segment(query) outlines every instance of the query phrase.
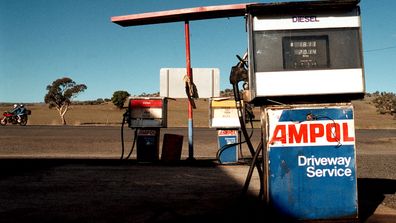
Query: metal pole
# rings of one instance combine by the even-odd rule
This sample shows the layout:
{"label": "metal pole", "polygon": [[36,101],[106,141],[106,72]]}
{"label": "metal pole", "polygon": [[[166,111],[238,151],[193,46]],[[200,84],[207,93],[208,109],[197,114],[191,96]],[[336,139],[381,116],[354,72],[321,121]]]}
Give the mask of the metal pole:
{"label": "metal pole", "polygon": [[[188,100],[188,138],[189,150],[188,159],[193,161],[194,157],[193,140],[193,112],[192,105],[190,100]],[[193,79],[191,67],[190,52],[190,42],[189,25],[189,21],[185,21],[185,32],[186,52],[186,65],[187,75],[192,82]]]}

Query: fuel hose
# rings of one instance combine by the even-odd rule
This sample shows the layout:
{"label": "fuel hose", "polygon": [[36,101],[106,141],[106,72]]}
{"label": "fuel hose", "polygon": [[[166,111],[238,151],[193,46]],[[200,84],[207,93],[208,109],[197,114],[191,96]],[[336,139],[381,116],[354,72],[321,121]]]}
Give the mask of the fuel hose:
{"label": "fuel hose", "polygon": [[[127,111],[123,114],[123,118],[121,126],[121,153],[120,160],[123,160],[124,158],[125,149],[124,140],[124,124],[127,122],[129,114],[129,111]],[[132,145],[130,150],[128,154],[125,158],[125,159],[129,159],[134,149],[134,147],[136,143],[137,138],[137,134],[138,130],[136,128],[134,131],[134,137]]]}

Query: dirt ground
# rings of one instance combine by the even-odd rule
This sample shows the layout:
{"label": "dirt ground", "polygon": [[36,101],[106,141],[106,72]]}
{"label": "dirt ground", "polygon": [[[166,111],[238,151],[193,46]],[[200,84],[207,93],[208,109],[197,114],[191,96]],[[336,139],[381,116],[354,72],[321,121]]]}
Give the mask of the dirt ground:
{"label": "dirt ground", "polygon": [[[217,147],[215,130],[205,128],[196,130],[195,162],[186,161],[188,154],[185,139],[181,161],[172,163],[159,162],[149,163],[136,162],[135,152],[130,160],[119,160],[120,152],[120,142],[119,127],[77,127],[33,126],[22,127],[8,126],[0,128],[1,147],[0,152],[0,222],[104,222],[209,222],[293,222],[277,215],[258,198],[260,186],[258,175],[255,171],[247,193],[241,194],[251,162],[246,148],[243,148],[244,157],[239,163],[231,165],[220,165],[215,158]],[[357,140],[357,157],[359,222],[396,222],[396,149],[396,130],[358,130],[356,134]],[[186,129],[182,128],[164,129],[162,133],[186,134]],[[126,139],[131,141],[132,131],[126,130]],[[259,142],[255,131],[254,144]]]}

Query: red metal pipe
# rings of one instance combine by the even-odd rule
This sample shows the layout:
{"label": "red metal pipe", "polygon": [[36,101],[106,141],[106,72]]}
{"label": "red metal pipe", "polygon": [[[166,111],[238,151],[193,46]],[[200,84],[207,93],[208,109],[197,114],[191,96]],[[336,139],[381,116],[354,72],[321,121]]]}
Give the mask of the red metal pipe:
{"label": "red metal pipe", "polygon": [[[190,40],[189,25],[189,21],[185,21],[185,33],[186,53],[186,67],[187,75],[192,83],[193,80],[192,70],[191,67],[190,48]],[[188,159],[194,159],[193,156],[193,112],[191,100],[189,98],[188,103],[188,133],[189,151],[189,155]]]}
{"label": "red metal pipe", "polygon": [[[191,81],[193,81],[192,78],[191,66],[190,49],[190,42],[189,25],[189,21],[185,21],[185,31],[186,55],[186,65],[187,75]],[[189,114],[188,118],[192,118],[192,108],[191,103],[189,103],[189,107],[188,112]]]}

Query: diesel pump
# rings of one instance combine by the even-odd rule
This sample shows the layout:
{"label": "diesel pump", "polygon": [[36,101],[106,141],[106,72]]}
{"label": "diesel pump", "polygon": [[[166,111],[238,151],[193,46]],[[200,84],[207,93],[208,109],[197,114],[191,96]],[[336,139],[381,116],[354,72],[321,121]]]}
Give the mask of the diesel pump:
{"label": "diesel pump", "polygon": [[350,100],[363,98],[365,91],[365,86],[359,1],[349,0],[345,1],[314,1],[252,4],[246,6],[246,15],[248,38],[248,52],[231,71],[230,81],[233,86],[237,106],[241,107],[238,83],[244,81],[244,102],[260,107],[261,113],[260,117],[262,125],[261,144],[255,151],[249,146],[253,155],[262,152],[263,170],[256,164],[258,170],[262,173],[263,196],[266,203],[282,216],[298,221],[343,220],[354,223],[358,216],[355,133],[353,105]]}

